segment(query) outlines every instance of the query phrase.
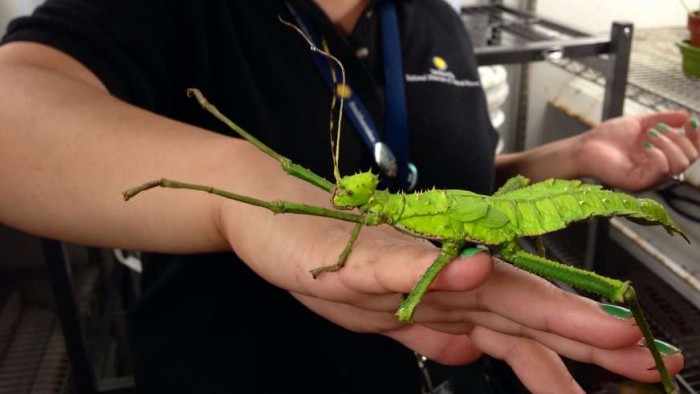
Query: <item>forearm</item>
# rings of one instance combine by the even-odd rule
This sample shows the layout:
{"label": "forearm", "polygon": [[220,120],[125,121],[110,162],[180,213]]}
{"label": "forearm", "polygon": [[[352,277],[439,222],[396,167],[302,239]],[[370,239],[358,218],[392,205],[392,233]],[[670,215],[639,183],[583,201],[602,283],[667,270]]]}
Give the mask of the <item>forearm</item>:
{"label": "forearm", "polygon": [[581,136],[575,136],[543,145],[524,151],[498,155],[495,162],[497,174],[497,180],[500,185],[511,177],[517,175],[523,175],[535,182],[551,178],[558,178],[571,179],[583,176],[577,163],[580,146],[582,142]]}
{"label": "forearm", "polygon": [[220,251],[230,247],[221,229],[220,217],[221,199],[201,193],[167,190],[154,191],[125,204],[120,194],[125,189],[152,179],[166,177],[207,184],[264,197],[266,192],[260,179],[273,180],[285,177],[277,165],[247,143],[167,119],[139,109],[117,100],[100,87],[86,79],[69,75],[62,71],[16,62],[3,47],[0,57],[0,84],[5,91],[0,100],[0,177],[4,183],[0,207],[0,221],[32,233],[86,244],[174,252]]}

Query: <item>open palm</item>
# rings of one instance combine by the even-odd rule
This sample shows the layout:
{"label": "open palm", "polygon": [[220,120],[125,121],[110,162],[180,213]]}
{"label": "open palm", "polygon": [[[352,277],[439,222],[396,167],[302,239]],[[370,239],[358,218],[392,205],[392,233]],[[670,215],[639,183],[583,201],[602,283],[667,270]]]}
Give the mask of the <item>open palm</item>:
{"label": "open palm", "polygon": [[585,175],[592,177],[612,186],[631,191],[638,191],[651,188],[674,174],[679,174],[696,159],[700,150],[700,131],[689,123],[688,115],[683,112],[663,112],[653,114],[637,115],[615,118],[600,124],[584,136],[578,159]]}

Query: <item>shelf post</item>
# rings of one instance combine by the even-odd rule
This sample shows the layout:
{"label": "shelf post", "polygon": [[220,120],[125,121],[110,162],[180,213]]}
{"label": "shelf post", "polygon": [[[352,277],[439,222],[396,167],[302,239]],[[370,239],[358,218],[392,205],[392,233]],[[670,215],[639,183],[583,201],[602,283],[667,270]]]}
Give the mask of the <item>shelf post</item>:
{"label": "shelf post", "polygon": [[[610,66],[606,71],[605,80],[606,78],[605,93],[602,112],[602,121],[623,115],[623,113],[631,52],[633,32],[633,24],[622,22],[613,22],[610,38]],[[607,249],[609,240],[610,224],[608,219],[594,219],[589,226],[585,262],[585,268],[604,274],[605,270]]]}

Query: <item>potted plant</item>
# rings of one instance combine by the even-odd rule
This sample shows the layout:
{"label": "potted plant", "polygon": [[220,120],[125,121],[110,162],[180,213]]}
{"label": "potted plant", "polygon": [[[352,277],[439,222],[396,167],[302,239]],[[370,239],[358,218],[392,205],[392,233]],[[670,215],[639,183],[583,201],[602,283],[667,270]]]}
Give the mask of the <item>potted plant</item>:
{"label": "potted plant", "polygon": [[684,0],[680,0],[688,15],[687,21],[687,25],[690,36],[690,39],[678,43],[682,55],[683,63],[683,71],[687,76],[700,79],[700,5],[694,9],[688,7]]}

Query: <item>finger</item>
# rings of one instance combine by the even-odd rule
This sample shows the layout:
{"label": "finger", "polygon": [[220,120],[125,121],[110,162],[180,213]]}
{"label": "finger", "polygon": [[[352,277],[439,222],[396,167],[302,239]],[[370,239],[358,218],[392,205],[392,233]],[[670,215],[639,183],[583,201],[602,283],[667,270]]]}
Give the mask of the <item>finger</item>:
{"label": "finger", "polygon": [[700,151],[700,123],[697,118],[693,118],[684,125],[684,129],[686,137],[690,140],[693,145]]}
{"label": "finger", "polygon": [[331,301],[327,299],[314,297],[299,293],[290,293],[297,299],[310,309],[327,319],[352,331],[366,333],[382,333],[402,328],[403,324],[398,321],[392,312],[384,312],[365,309],[357,307],[353,305],[340,302]]}
{"label": "finger", "polygon": [[[475,321],[473,310],[490,312],[523,326],[545,332],[550,332],[575,340],[606,348],[620,347],[635,343],[640,337],[639,331],[632,320],[613,317],[606,313],[599,303],[565,292],[541,278],[497,260],[490,280],[474,291],[459,293],[433,292],[425,296],[423,302],[424,310],[418,309],[415,320],[441,322]],[[432,308],[445,310],[443,313],[434,312]],[[503,329],[491,324],[495,330]]]}
{"label": "finger", "polygon": [[[660,375],[656,369],[652,355],[646,347],[636,344],[618,349],[603,349],[573,341],[562,337],[543,332],[531,331],[526,330],[525,335],[536,340],[561,355],[570,359],[587,363],[593,363],[608,370],[635,380],[646,382],[656,382],[660,380]],[[684,362],[683,356],[679,353],[664,357],[664,363],[671,375],[675,375],[682,369]]]}
{"label": "finger", "polygon": [[[427,325],[433,329],[454,334],[467,333],[471,332],[474,326],[482,327],[503,335],[514,336],[532,339],[544,345],[556,353],[573,360],[588,363],[592,363],[611,371],[629,378],[645,382],[655,382],[660,380],[660,376],[654,368],[655,364],[650,352],[646,348],[636,344],[614,349],[605,349],[568,339],[558,335],[528,328],[491,313],[479,312],[472,315],[472,323],[432,323]],[[664,357],[664,362],[672,375],[677,373],[682,369],[684,361],[682,354],[674,354]]]}
{"label": "finger", "polygon": [[397,330],[385,333],[386,335],[398,341],[407,347],[430,359],[445,365],[461,365],[473,362],[483,354],[472,342],[470,338],[465,335],[453,335],[442,332],[436,331],[422,325],[412,324]]}
{"label": "finger", "polygon": [[[455,334],[471,332],[473,326],[479,326],[504,335],[523,337],[535,340],[558,354],[573,360],[589,363],[593,363],[611,371],[630,378],[646,382],[659,381],[659,374],[653,369],[654,361],[649,350],[638,345],[639,341],[623,347],[611,349],[606,349],[572,340],[559,335],[532,329],[518,324],[491,313],[477,312],[472,315],[472,323],[452,323],[432,324],[428,326],[434,329]],[[679,372],[683,366],[683,357],[679,354],[665,357],[665,363],[671,374]]]}
{"label": "finger", "polygon": [[[389,293],[385,285],[379,283],[374,271],[379,267],[386,266],[385,270],[394,270],[395,276],[406,276],[406,270],[417,270],[427,265],[439,254],[439,249],[426,241],[408,237],[387,228],[364,228],[352,248],[344,264],[335,271],[323,272],[315,278],[310,274],[311,270],[336,264],[349,242],[353,226],[342,223],[332,228],[327,228],[323,241],[318,243],[318,251],[308,248],[306,255],[297,259],[305,265],[299,270],[299,281],[305,284],[304,288],[295,290],[311,296],[351,297],[361,294],[381,295]],[[400,293],[392,290],[391,293]]]}
{"label": "finger", "polygon": [[485,353],[504,361],[509,365],[528,390],[534,393],[584,393],[582,389],[575,381],[562,361],[556,353],[542,345],[532,340],[515,336],[511,336],[492,331],[483,327],[476,326],[472,331],[470,337],[475,345]]}
{"label": "finger", "polygon": [[684,153],[679,146],[674,143],[665,135],[654,129],[653,129],[648,132],[649,137],[648,141],[650,142],[663,153],[668,164],[668,167],[670,171],[669,175],[681,173],[690,164],[690,160]]}
{"label": "finger", "polygon": [[638,171],[643,171],[646,179],[649,179],[653,183],[663,181],[671,172],[671,168],[665,155],[661,150],[657,148],[649,141],[644,141],[644,154],[647,161],[645,166]]}
{"label": "finger", "polygon": [[677,146],[689,160],[689,162],[693,162],[698,156],[698,149],[695,145],[686,135],[684,129],[672,128],[662,123],[655,128],[660,132]]}
{"label": "finger", "polygon": [[659,124],[663,123],[672,127],[681,128],[689,119],[689,115],[683,111],[665,111],[663,112],[658,112],[647,114],[636,115],[641,126],[641,130],[648,130],[655,127]]}
{"label": "finger", "polygon": [[[370,241],[362,244],[355,248],[348,260],[351,270],[341,270],[341,279],[345,285],[356,290],[371,294],[394,293],[408,293],[439,255],[439,250],[426,241],[419,242],[412,240],[411,244],[389,244]],[[430,290],[464,291],[475,288],[483,284],[490,275],[492,270],[492,259],[488,253],[479,253],[467,258],[458,258],[445,267],[432,285]]]}
{"label": "finger", "polygon": [[401,343],[405,346],[433,360],[446,365],[460,365],[472,362],[481,356],[481,352],[475,347],[466,335],[453,335],[433,330],[417,324],[406,325],[398,322],[392,313],[377,312],[360,309],[350,305],[331,302],[300,294],[293,294],[294,297],[323,317],[352,331],[366,333],[381,333]]}

